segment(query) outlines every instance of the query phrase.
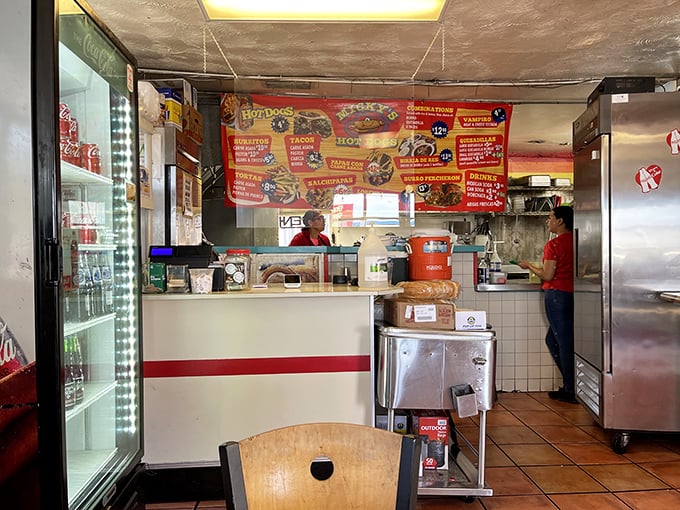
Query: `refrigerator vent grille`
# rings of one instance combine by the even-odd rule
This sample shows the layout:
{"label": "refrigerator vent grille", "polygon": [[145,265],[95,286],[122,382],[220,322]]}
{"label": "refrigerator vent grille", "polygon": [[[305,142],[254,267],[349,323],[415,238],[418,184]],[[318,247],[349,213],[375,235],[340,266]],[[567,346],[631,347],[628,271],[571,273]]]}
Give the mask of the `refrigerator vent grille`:
{"label": "refrigerator vent grille", "polygon": [[576,355],[576,394],[582,401],[595,415],[599,417],[599,413],[600,391],[601,387],[600,383],[599,372]]}

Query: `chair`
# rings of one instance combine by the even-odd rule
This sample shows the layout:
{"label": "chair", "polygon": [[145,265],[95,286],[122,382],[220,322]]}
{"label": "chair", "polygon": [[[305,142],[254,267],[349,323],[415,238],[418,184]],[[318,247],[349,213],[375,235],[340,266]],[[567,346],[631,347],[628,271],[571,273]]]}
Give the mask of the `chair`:
{"label": "chair", "polygon": [[286,427],[258,434],[238,442],[230,441],[218,446],[227,510],[303,510],[310,509],[333,510],[361,509],[380,510],[415,510],[421,445],[419,437],[399,434],[363,425],[343,423],[312,423]]}

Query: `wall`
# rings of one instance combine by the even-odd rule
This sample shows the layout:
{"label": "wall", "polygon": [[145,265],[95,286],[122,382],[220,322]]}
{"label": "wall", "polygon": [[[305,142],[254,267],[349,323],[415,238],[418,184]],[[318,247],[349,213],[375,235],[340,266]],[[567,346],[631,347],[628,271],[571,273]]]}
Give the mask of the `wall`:
{"label": "wall", "polygon": [[496,389],[504,391],[546,391],[557,389],[561,384],[561,376],[553,361],[544,341],[548,326],[543,309],[543,293],[538,291],[516,292],[476,292],[474,288],[474,253],[454,253],[452,262],[453,266],[453,280],[461,283],[460,295],[455,305],[460,308],[486,310],[488,322],[497,333]]}

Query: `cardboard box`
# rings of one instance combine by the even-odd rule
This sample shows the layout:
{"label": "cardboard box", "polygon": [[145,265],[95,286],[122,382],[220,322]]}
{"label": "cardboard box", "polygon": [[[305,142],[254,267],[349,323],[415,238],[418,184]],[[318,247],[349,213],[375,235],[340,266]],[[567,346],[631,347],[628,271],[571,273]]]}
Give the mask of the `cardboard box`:
{"label": "cardboard box", "polygon": [[485,330],[487,326],[486,311],[468,310],[457,310],[455,313],[455,330]]}
{"label": "cardboard box", "polygon": [[181,103],[173,99],[166,99],[164,107],[164,111],[165,125],[169,125],[174,127],[182,131],[182,107]]}
{"label": "cardboard box", "polygon": [[425,329],[438,329],[453,330],[455,326],[455,321],[454,314],[456,309],[455,304],[444,301],[433,301],[415,300],[404,298],[395,298],[384,300],[384,318],[386,322],[398,327]]}
{"label": "cardboard box", "polygon": [[422,476],[422,470],[448,469],[448,453],[449,448],[448,443],[449,439],[448,420],[448,416],[425,416],[413,415],[413,433],[422,438],[421,459],[421,468],[418,474]]}
{"label": "cardboard box", "polygon": [[169,97],[176,100],[183,104],[189,104],[195,107],[196,106],[197,92],[196,88],[191,85],[187,80],[181,79],[171,79],[169,80],[155,80],[153,82],[159,91],[170,91],[173,97]]}
{"label": "cardboard box", "polygon": [[184,103],[182,113],[183,132],[197,144],[202,145],[203,141],[203,133],[202,114],[192,106]]}
{"label": "cardboard box", "polygon": [[[395,415],[394,420],[393,431],[402,434],[406,434],[408,430],[408,417],[404,415]],[[376,427],[387,431],[387,415],[382,415],[378,414],[380,415],[376,415]]]}
{"label": "cardboard box", "polygon": [[166,100],[173,100],[181,104],[182,102],[182,96],[180,92],[172,88],[168,87],[161,87],[157,88],[158,92],[164,96]]}

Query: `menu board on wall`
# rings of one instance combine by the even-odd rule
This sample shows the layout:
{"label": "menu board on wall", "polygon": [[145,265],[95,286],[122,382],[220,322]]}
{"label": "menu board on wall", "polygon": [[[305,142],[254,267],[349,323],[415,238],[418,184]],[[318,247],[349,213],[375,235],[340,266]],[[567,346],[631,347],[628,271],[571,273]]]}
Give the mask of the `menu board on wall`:
{"label": "menu board on wall", "polygon": [[257,95],[226,93],[221,98],[222,149],[225,166],[226,206],[331,209],[334,195],[356,193],[396,193],[403,202],[415,199],[415,211],[501,211],[505,209],[507,181],[507,142],[512,106],[508,104],[390,100],[358,100]]}

